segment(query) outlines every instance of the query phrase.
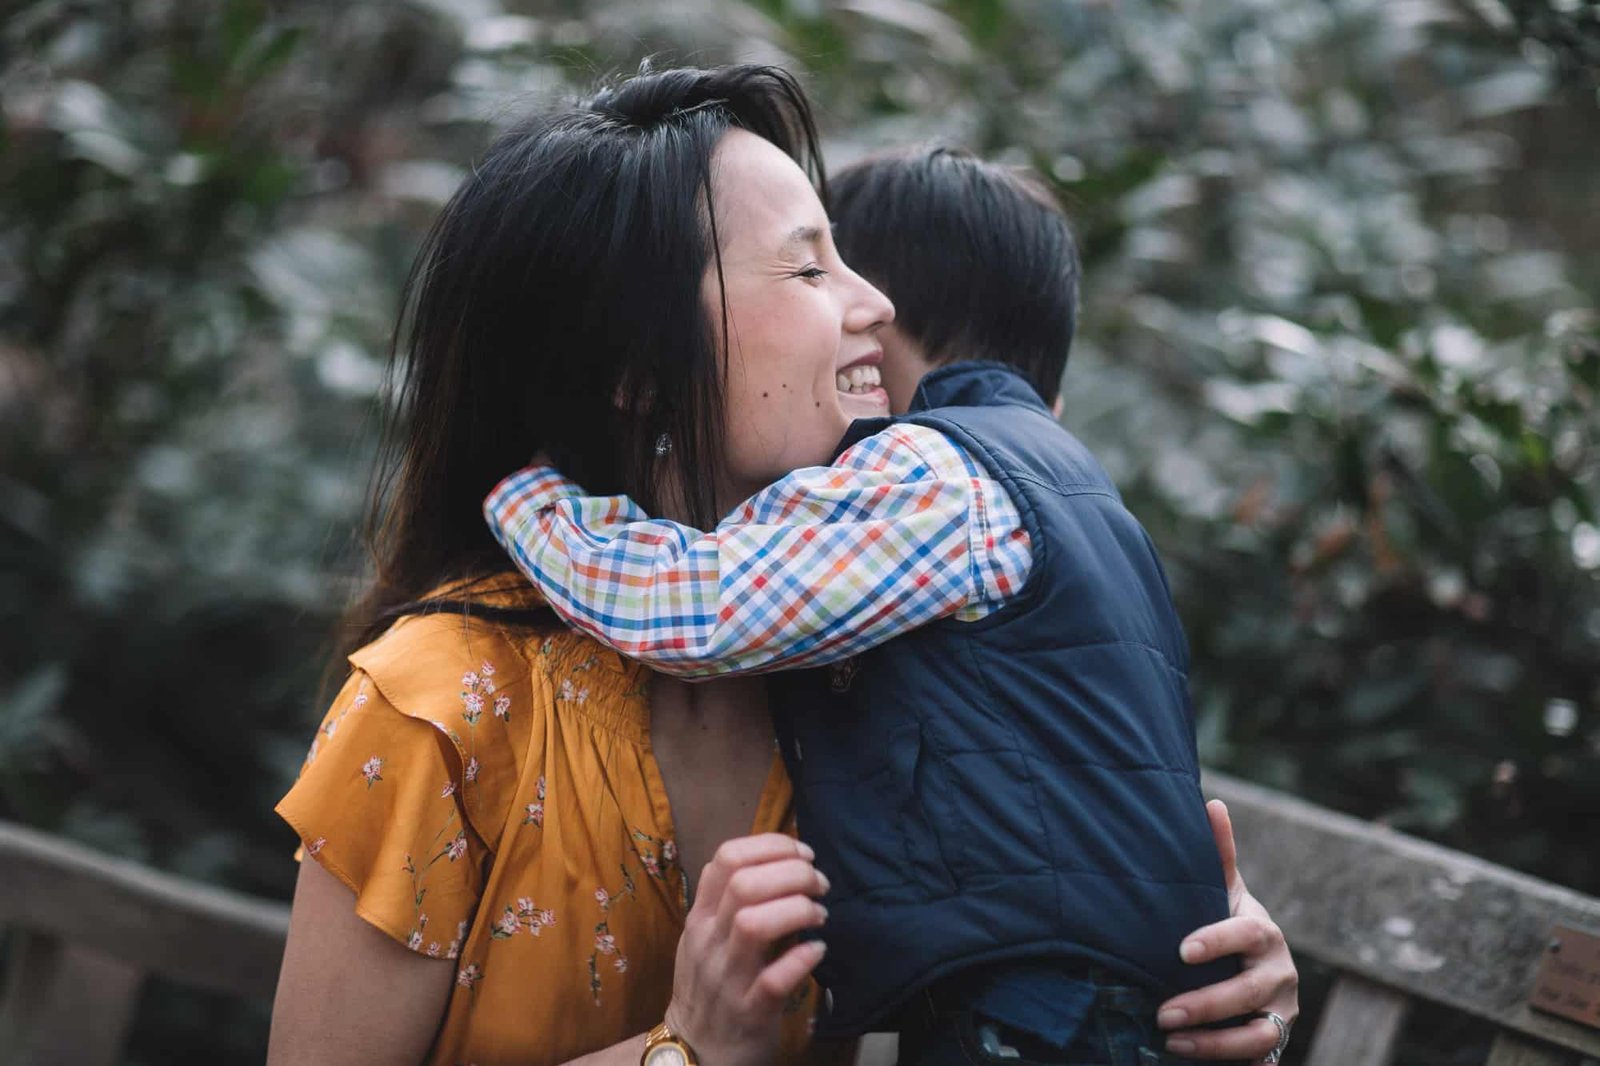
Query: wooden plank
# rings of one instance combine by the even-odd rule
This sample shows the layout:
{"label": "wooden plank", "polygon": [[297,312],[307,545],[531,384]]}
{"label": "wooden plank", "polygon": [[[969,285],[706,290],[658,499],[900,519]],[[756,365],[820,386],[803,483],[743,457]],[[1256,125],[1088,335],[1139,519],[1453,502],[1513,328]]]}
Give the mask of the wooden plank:
{"label": "wooden plank", "polygon": [[1519,1035],[1502,1032],[1496,1038],[1485,1066],[1573,1066],[1578,1060],[1569,1052],[1529,1040]]}
{"label": "wooden plank", "polygon": [[1600,1031],[1527,1009],[1526,1002],[1553,925],[1559,922],[1582,929],[1600,930],[1600,900],[1217,773],[1205,776],[1205,793],[1226,800],[1234,822],[1243,870],[1250,888],[1284,929],[1293,951],[1415,997],[1431,1000],[1491,1021],[1500,1027],[1591,1056],[1600,1056]]}
{"label": "wooden plank", "polygon": [[137,967],[92,949],[64,942],[43,934],[31,933],[18,939],[9,967],[5,1004],[0,1010],[0,1063],[4,1066],[45,1066],[66,1062],[79,1066],[113,1066],[120,1061],[144,976]]}
{"label": "wooden plank", "polygon": [[1311,1043],[1306,1066],[1389,1066],[1410,1002],[1405,995],[1360,978],[1346,975],[1336,980]]}
{"label": "wooden plank", "polygon": [[287,931],[288,907],[159,872],[20,825],[0,821],[0,926],[14,925],[49,934],[173,980],[242,997],[270,999],[275,988]]}

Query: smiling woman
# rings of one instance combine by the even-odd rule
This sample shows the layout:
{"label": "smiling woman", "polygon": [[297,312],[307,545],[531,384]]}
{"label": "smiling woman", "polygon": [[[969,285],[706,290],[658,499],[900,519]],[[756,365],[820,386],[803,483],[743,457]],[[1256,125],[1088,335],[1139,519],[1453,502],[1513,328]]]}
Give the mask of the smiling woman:
{"label": "smiling woman", "polygon": [[273,1024],[272,1062],[630,1063],[684,1035],[705,1062],[743,1064],[827,1059],[830,1050],[808,1046],[818,945],[780,946],[824,917],[814,898],[828,887],[795,835],[790,784],[775,756],[761,682],[742,679],[695,687],[657,677],[556,624],[506,560],[480,519],[481,499],[496,480],[542,448],[587,478],[682,517],[714,518],[719,506],[799,463],[823,461],[849,420],[884,404],[836,389],[839,370],[875,356],[873,330],[893,315],[887,300],[840,263],[806,168],[817,167],[810,111],[791,76],[770,67],[655,72],[617,83],[577,106],[533,116],[498,139],[440,215],[414,268],[395,354],[403,408],[392,433],[373,513],[376,582],[355,616],[351,673],[279,811],[298,831],[305,848]]}
{"label": "smiling woman", "polygon": [[726,316],[728,362],[726,395],[728,483],[719,487],[719,514],[796,468],[826,464],[853,419],[888,415],[888,396],[878,385],[876,366],[883,358],[877,331],[894,317],[893,304],[843,262],[834,246],[827,215],[811,183],[796,162],[770,142],[741,130],[732,130],[714,152],[712,188],[720,241],[720,275],[706,275],[707,301],[714,308],[721,288]]}

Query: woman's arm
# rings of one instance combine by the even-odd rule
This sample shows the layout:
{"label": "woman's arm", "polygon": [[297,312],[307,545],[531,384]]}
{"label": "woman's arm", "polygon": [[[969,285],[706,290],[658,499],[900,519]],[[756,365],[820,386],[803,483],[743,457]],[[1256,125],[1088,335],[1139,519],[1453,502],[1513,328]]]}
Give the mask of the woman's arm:
{"label": "woman's arm", "polygon": [[[770,1061],[777,1042],[782,1009],[789,992],[809,975],[823,954],[819,941],[805,941],[774,953],[797,932],[822,925],[825,913],[815,901],[828,887],[807,846],[779,833],[725,841],[705,869],[678,948],[668,1023],[711,1063],[752,1066]],[[395,942],[356,914],[353,893],[310,857],[302,862],[291,913],[289,934],[274,1007],[268,1054],[268,1066],[390,1066],[423,1061],[433,1043],[450,993],[455,963],[420,955]],[[576,1060],[570,1066],[636,1066],[646,1042],[643,1033]]]}
{"label": "woman's arm", "polygon": [[1243,956],[1243,971],[1234,978],[1177,996],[1162,1005],[1157,1019],[1162,1028],[1172,1030],[1166,1047],[1175,1054],[1208,1059],[1261,1061],[1278,1043],[1278,1027],[1261,1016],[1244,1025],[1214,1031],[1189,1028],[1238,1016],[1275,1012],[1291,1025],[1299,1018],[1298,973],[1284,937],[1264,907],[1249,892],[1237,868],[1236,846],[1226,805],[1214,799],[1206,805],[1224,869],[1230,900],[1230,918],[1193,932],[1179,949],[1185,962],[1197,964],[1234,954]]}
{"label": "woman's arm", "polygon": [[268,1056],[269,1066],[324,1066],[335,1063],[357,1066],[422,1062],[444,1014],[455,969],[453,962],[420,955],[399,944],[357,915],[354,893],[309,856],[301,862],[291,914],[289,932],[273,1010]]}

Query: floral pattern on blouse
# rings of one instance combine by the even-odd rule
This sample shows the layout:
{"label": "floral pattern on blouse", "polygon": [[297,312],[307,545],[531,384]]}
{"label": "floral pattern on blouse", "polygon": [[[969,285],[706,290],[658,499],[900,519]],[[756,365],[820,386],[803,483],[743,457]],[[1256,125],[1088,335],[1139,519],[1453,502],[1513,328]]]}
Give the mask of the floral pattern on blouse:
{"label": "floral pattern on blouse", "polygon": [[[441,614],[406,619],[352,657],[353,672],[315,734],[299,779],[278,806],[311,856],[351,888],[360,916],[417,954],[452,961],[452,991],[428,1063],[565,1062],[652,1028],[670,999],[672,966],[689,900],[667,801],[648,746],[648,675],[588,639],[569,632],[517,640],[481,621]],[[793,831],[790,794],[780,763],[774,766],[753,832]],[[784,1064],[793,1063],[808,1038],[805,1011],[785,1022]],[[815,1002],[808,985],[795,1007]]]}

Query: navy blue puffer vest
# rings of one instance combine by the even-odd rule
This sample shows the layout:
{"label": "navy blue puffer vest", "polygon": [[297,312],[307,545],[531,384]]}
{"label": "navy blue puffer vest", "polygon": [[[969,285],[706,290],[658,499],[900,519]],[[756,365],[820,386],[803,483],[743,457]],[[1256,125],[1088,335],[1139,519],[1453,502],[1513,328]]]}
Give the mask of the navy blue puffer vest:
{"label": "navy blue puffer vest", "polygon": [[[893,1023],[893,1012],[920,987],[970,966],[1026,958],[1108,967],[1164,996],[1237,973],[1234,961],[1196,967],[1181,963],[1176,949],[1186,933],[1227,916],[1226,893],[1199,786],[1185,640],[1152,544],[1090,452],[1059,425],[1024,379],[1000,364],[959,362],[925,377],[906,421],[935,428],[971,451],[1016,501],[1031,539],[1033,563],[1026,585],[1004,608],[977,622],[937,622],[832,667],[775,674],[769,693],[781,749],[795,785],[799,830],[832,883],[824,936],[830,949],[817,973],[832,1009],[817,1022],[820,1035],[850,1035]],[[889,419],[856,423],[840,450],[887,426]]]}

